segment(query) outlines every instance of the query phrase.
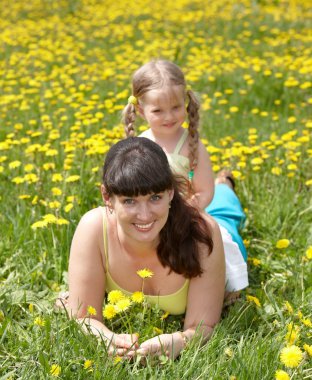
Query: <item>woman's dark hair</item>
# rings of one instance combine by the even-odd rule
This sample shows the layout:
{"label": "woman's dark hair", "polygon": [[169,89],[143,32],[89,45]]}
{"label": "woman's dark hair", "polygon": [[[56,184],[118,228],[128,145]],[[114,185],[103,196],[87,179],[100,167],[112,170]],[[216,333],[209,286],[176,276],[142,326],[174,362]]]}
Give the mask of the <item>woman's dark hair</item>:
{"label": "woman's dark hair", "polygon": [[171,203],[171,207],[166,224],[160,232],[160,241],[156,251],[162,266],[168,266],[171,270],[188,278],[196,277],[202,274],[199,254],[199,243],[205,244],[208,248],[209,255],[214,247],[210,229],[198,210],[189,205],[180,195],[181,187],[177,179],[172,173],[166,156],[161,147],[149,139],[141,137],[131,137],[120,141],[111,147],[106,157],[103,170],[103,184],[108,195],[119,195],[132,197],[153,193],[157,193],[173,189],[174,195]]}

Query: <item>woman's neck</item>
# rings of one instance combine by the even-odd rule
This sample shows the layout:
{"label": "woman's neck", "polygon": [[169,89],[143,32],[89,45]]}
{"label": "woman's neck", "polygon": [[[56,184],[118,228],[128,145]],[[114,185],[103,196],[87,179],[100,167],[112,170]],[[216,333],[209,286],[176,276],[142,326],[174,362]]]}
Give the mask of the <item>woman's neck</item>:
{"label": "woman's neck", "polygon": [[141,259],[154,257],[157,251],[157,247],[158,245],[159,239],[151,242],[144,242],[134,239],[129,236],[124,234],[117,226],[117,237],[122,251],[129,256],[133,258],[137,258]]}

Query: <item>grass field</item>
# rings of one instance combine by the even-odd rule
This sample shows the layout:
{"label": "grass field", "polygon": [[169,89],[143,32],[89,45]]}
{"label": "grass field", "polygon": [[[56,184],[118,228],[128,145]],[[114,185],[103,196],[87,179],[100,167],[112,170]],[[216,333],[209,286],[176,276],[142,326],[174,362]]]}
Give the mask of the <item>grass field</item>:
{"label": "grass field", "polygon": [[[124,379],[307,379],[312,377],[311,309],[312,291],[312,212],[311,79],[312,64],[311,2],[303,0],[248,1],[214,0],[118,1],[76,0],[0,1],[0,347],[0,379]],[[68,321],[66,314],[53,311],[53,302],[59,291],[65,289],[69,249],[74,229],[84,212],[101,204],[99,188],[103,160],[109,146],[124,136],[119,117],[130,93],[130,77],[137,67],[156,56],[175,61],[184,70],[188,83],[201,99],[201,136],[211,156],[215,172],[224,167],[232,168],[237,179],[237,190],[248,217],[243,236],[248,247],[250,284],[241,301],[226,313],[208,344],[202,348],[194,341],[175,362],[148,360],[145,366],[108,357],[101,342],[82,333],[74,321]]]}

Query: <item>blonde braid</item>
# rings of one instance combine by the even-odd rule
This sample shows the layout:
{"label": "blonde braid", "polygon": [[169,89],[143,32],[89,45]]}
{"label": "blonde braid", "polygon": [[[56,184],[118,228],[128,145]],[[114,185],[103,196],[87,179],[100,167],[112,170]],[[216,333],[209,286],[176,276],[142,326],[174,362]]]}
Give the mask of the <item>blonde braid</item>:
{"label": "blonde braid", "polygon": [[199,114],[200,104],[195,95],[191,90],[187,90],[186,94],[189,100],[187,108],[188,117],[189,121],[189,125],[188,129],[190,137],[189,142],[189,151],[190,171],[194,171],[197,165],[198,155],[198,148],[199,134],[198,130],[199,122]]}
{"label": "blonde braid", "polygon": [[131,104],[127,104],[123,111],[123,117],[122,119],[124,124],[124,128],[126,135],[126,137],[131,137],[135,136],[135,131],[134,129],[136,116],[136,112],[135,105]]}

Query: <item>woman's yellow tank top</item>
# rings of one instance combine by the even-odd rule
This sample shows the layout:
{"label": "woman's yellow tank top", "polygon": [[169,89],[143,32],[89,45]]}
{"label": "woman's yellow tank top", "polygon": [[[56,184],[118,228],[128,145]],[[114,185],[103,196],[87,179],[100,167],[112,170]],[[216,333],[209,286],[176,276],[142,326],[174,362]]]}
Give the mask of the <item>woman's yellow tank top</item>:
{"label": "woman's yellow tank top", "polygon": [[[157,304],[159,308],[173,315],[177,315],[185,313],[186,309],[188,292],[189,286],[189,281],[187,278],[183,285],[179,290],[172,294],[159,296],[157,295],[145,295],[146,300],[153,304]],[[109,272],[108,245],[107,221],[105,209],[103,206],[102,210],[103,220],[103,228],[104,250],[105,257],[106,263],[106,289],[105,289],[107,293],[113,290],[120,290],[126,295],[130,296],[132,293],[122,288],[116,283],[112,277]]]}

